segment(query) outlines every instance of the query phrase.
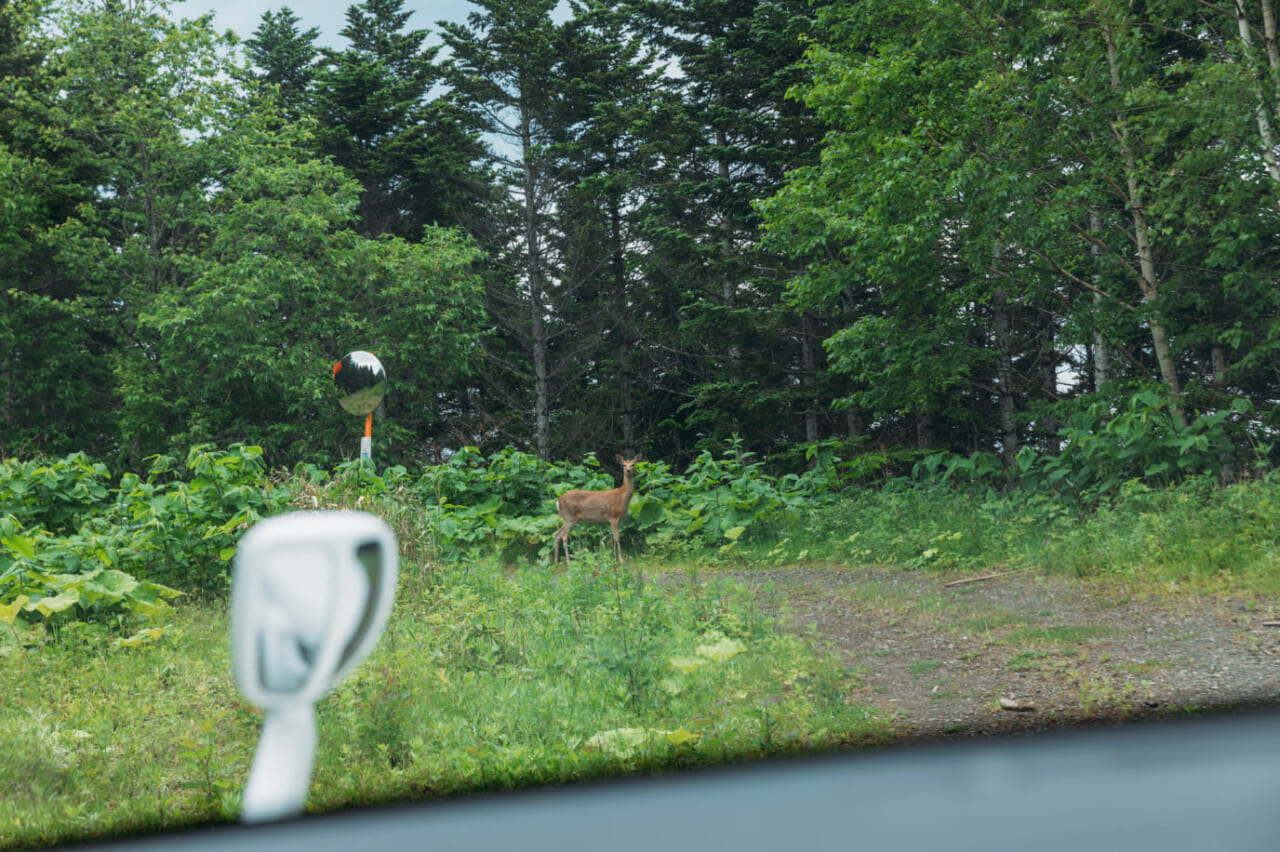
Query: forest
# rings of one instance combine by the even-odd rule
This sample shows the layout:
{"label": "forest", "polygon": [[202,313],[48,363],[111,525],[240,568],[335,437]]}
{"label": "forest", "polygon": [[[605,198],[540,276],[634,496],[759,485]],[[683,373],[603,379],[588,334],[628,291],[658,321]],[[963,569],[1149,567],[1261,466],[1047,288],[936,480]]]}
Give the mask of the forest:
{"label": "forest", "polygon": [[164,0],[0,0],[0,454],[16,458],[84,452],[120,468],[144,471],[147,458],[207,443],[261,445],[271,466],[353,458],[361,426],[335,405],[330,366],[347,351],[366,348],[381,357],[392,383],[374,437],[382,463],[439,464],[461,447],[514,448],[550,462],[639,451],[679,468],[729,443],[767,459],[775,472],[802,471],[826,447],[856,476],[900,475],[922,460],[933,469],[1070,475],[1109,464],[1128,475],[1159,479],[1190,471],[1234,478],[1273,459],[1280,316],[1278,240],[1280,60],[1272,2],[1070,0],[1051,10],[1008,0],[635,0],[528,0],[478,0],[466,22],[419,21],[397,0],[367,0],[347,8],[343,49],[326,48],[287,6],[264,11],[254,33],[218,32],[210,18],[175,19]]}

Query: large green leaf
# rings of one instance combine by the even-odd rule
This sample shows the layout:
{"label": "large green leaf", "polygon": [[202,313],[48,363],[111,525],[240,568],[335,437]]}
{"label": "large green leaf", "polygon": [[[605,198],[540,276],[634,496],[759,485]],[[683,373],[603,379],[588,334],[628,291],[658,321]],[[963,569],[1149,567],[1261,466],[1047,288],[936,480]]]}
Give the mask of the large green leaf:
{"label": "large green leaf", "polygon": [[9,603],[0,605],[0,620],[8,624],[12,625],[17,617],[18,613],[24,609],[29,599],[27,595],[21,594]]}
{"label": "large green leaf", "polygon": [[36,539],[27,536],[13,535],[0,538],[0,542],[10,549],[15,554],[20,557],[34,560],[36,552]]}
{"label": "large green leaf", "polygon": [[37,601],[29,603],[24,607],[27,611],[36,610],[46,617],[54,613],[65,611],[80,602],[81,597],[79,589],[69,588],[52,597],[44,597]]}
{"label": "large green leaf", "polygon": [[139,581],[125,572],[114,569],[110,569],[102,571],[83,585],[82,591],[111,596],[117,599],[126,595],[138,588]]}

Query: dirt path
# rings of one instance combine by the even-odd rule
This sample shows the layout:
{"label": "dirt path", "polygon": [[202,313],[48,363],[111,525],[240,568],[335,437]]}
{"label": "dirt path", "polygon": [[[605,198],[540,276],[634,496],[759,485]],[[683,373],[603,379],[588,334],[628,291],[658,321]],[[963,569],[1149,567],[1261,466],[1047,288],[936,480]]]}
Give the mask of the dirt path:
{"label": "dirt path", "polygon": [[1021,573],[973,582],[952,583],[964,576],[869,568],[848,570],[807,567],[738,573],[735,578],[760,589],[762,603],[779,612],[794,629],[827,645],[845,659],[862,683],[846,700],[872,706],[890,715],[901,738],[980,735],[1257,705],[1280,705],[1280,605],[1274,599],[1222,599],[1176,595],[1140,598],[1118,584]]}

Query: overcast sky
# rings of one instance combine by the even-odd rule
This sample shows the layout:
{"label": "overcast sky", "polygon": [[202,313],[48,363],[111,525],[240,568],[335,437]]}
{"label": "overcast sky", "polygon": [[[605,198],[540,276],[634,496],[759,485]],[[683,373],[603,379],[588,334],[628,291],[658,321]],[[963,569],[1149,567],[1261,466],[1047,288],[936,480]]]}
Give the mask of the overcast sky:
{"label": "overcast sky", "polygon": [[[346,41],[337,34],[345,25],[347,8],[359,1],[329,0],[197,0],[182,0],[172,5],[172,16],[192,18],[210,11],[215,13],[214,24],[217,30],[232,30],[243,39],[250,38],[259,25],[264,12],[288,6],[300,20],[299,28],[303,31],[313,27],[319,30],[318,44],[339,49],[346,46]],[[436,20],[463,21],[470,12],[478,9],[466,0],[404,0],[403,11],[413,12],[406,25],[408,29],[428,29],[433,35],[430,41],[435,42]]]}

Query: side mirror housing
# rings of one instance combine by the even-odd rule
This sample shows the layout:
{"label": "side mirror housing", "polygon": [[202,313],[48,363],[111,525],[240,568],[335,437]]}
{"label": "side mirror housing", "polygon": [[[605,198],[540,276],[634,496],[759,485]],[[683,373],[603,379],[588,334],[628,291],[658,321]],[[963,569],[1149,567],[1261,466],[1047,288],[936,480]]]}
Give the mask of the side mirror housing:
{"label": "side mirror housing", "polygon": [[366,513],[312,510],[262,520],[245,534],[235,556],[231,595],[232,660],[236,680],[245,697],[265,711],[266,717],[244,798],[243,817],[247,823],[284,818],[302,813],[309,786],[316,739],[314,704],[367,655],[384,629],[394,599],[398,558],[395,536],[380,519]]}

